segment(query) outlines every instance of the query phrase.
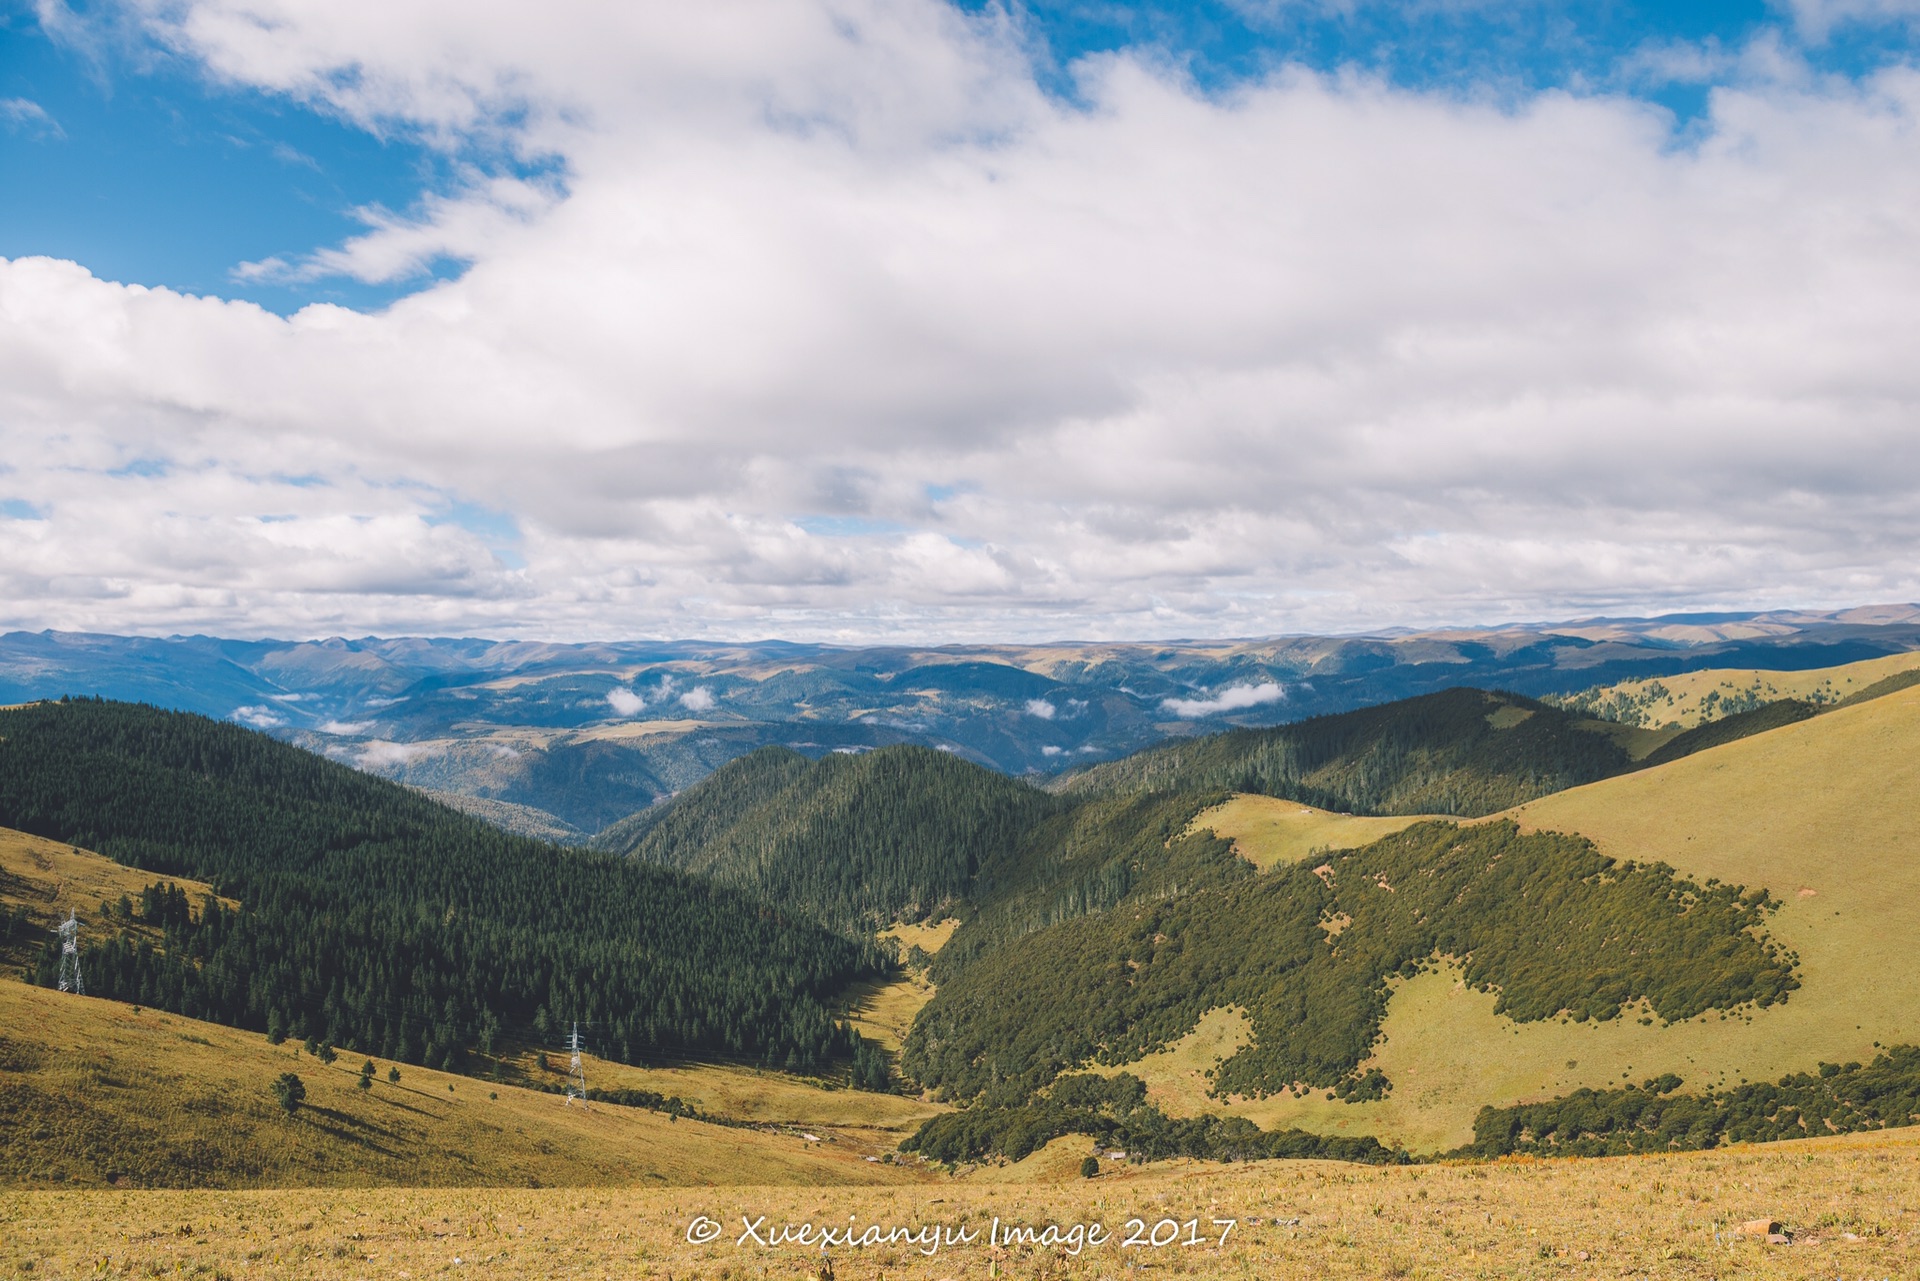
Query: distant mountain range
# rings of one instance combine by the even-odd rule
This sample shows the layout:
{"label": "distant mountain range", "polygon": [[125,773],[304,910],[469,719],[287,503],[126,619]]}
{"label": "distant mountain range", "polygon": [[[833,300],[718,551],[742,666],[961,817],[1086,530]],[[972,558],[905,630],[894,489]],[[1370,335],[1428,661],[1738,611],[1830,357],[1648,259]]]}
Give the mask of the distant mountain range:
{"label": "distant mountain range", "polygon": [[1541,695],[1707,668],[1812,669],[1920,648],[1920,605],[1886,605],[1842,611],[1678,615],[1434,631],[1245,640],[933,647],[681,642],[557,643],[430,638],[289,641],[18,632],[0,636],[0,702],[86,694],[188,710],[248,725],[389,778],[469,801],[491,821],[551,839],[583,839],[759,748],[778,744],[812,756],[912,742],[1014,774],[1050,773],[1127,754],[1160,741],[1239,726],[1273,725],[1467,684]]}

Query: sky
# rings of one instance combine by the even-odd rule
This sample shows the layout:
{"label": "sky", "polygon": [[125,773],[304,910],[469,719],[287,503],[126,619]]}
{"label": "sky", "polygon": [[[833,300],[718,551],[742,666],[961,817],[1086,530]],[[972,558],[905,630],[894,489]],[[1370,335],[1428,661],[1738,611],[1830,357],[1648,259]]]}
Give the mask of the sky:
{"label": "sky", "polygon": [[741,0],[715,5],[489,0],[0,0],[0,627],[284,637],[385,634],[940,642],[1250,636],[1715,609],[1822,608],[1920,597],[1920,1],[1222,0],[1218,3]]}

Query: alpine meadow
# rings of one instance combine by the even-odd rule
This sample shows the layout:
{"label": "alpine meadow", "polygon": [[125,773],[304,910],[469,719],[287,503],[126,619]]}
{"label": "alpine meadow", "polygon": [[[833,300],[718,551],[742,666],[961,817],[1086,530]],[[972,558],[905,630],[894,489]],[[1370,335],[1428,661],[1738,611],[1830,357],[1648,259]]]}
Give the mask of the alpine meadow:
{"label": "alpine meadow", "polygon": [[1920,178],[1920,0],[1726,0],[1712,5],[1200,0],[557,0],[546,7],[383,0],[41,0],[0,10],[0,1281],[497,1278],[501,1281],[1879,1281],[1920,1276]]}

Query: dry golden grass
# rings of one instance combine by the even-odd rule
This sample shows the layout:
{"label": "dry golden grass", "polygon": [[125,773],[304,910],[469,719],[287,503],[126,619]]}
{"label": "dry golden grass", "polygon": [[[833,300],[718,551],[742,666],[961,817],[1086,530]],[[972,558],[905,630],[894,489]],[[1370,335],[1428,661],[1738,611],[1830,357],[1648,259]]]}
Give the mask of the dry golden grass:
{"label": "dry golden grass", "polygon": [[1649,679],[1620,682],[1605,689],[1630,697],[1643,697],[1648,686],[1658,682],[1668,693],[1647,710],[1656,723],[1671,722],[1684,729],[1715,718],[1720,710],[1703,708],[1703,700],[1716,691],[1722,699],[1751,692],[1767,702],[1784,698],[1840,700],[1890,676],[1920,667],[1920,650],[1840,666],[1796,672],[1739,669],[1713,669]]}
{"label": "dry golden grass", "polygon": [[[1378,1169],[1305,1161],[1227,1167],[1172,1163],[1047,1184],[996,1183],[982,1174],[906,1189],[790,1188],[539,1190],[510,1189],[240,1192],[0,1191],[0,1275],[29,1278],[189,1276],[309,1279],[479,1276],[492,1279],[681,1281],[818,1276],[818,1247],[740,1245],[743,1215],[768,1235],[785,1225],[970,1230],[975,1239],[925,1255],[906,1243],[828,1250],[837,1281],[921,1278],[1115,1278],[1155,1275],[1270,1281],[1295,1278],[1755,1278],[1905,1277],[1920,1271],[1920,1137],[1906,1131],[1678,1156]],[[985,1238],[996,1215],[1004,1226],[1101,1224],[1109,1238],[1074,1255],[1058,1248],[988,1247]],[[1795,1229],[1795,1244],[1770,1246],[1727,1230],[1754,1218],[1774,1218]],[[1129,1231],[1187,1239],[1190,1218],[1204,1244],[1120,1247]],[[719,1226],[712,1244],[690,1245],[687,1228],[703,1215]],[[1235,1220],[1223,1243],[1214,1220]]]}
{"label": "dry golden grass", "polygon": [[[403,1065],[399,1083],[389,1083],[381,1060],[370,1091],[356,1086],[361,1057],[344,1053],[328,1066],[289,1043],[274,1048],[259,1035],[125,1005],[0,980],[0,1181],[33,1185],[191,1185],[237,1187],[412,1185],[619,1185],[884,1183],[914,1177],[907,1169],[864,1160],[899,1141],[880,1127],[887,1119],[902,1125],[907,1101],[814,1090],[850,1121],[843,1129],[816,1124],[812,1143],[787,1125],[764,1130],[713,1125],[609,1105],[568,1106],[561,1096]],[[303,1078],[309,1101],[291,1119],[282,1114],[270,1091],[274,1078],[290,1070]],[[611,1078],[611,1069],[596,1063],[589,1073]]]}
{"label": "dry golden grass", "polygon": [[123,893],[137,902],[142,889],[157,881],[170,881],[184,890],[197,908],[210,887],[201,882],[161,875],[120,865],[102,855],[7,828],[0,828],[0,909],[25,904],[39,920],[65,919],[71,910],[85,926],[99,923],[99,902],[117,900]]}
{"label": "dry golden grass", "polygon": [[[703,1114],[829,1136],[858,1155],[879,1155],[893,1149],[925,1119],[947,1109],[918,1099],[851,1090],[837,1084],[769,1070],[719,1065],[638,1067],[582,1055],[587,1084],[592,1088],[648,1090],[685,1101]],[[549,1068],[539,1069],[535,1051],[525,1050],[506,1059],[530,1085],[564,1085],[568,1062],[564,1055],[549,1053]]]}
{"label": "dry golden grass", "polygon": [[913,947],[918,946],[929,955],[937,954],[952,937],[961,922],[956,918],[948,918],[937,922],[927,923],[898,923],[879,933],[881,938],[891,938],[897,942],[903,956]]}
{"label": "dry golden grass", "polygon": [[[844,997],[850,1024],[861,1034],[897,1055],[916,1016],[934,996],[935,986],[928,981],[924,971],[908,968],[896,979],[885,983],[869,982],[854,985]],[[880,937],[895,940],[903,957],[916,945],[929,955],[937,953],[953,935],[960,922],[951,918],[930,924],[897,924],[880,933]]]}
{"label": "dry golden grass", "polygon": [[[1768,925],[1773,937],[1800,956],[1802,988],[1773,1008],[1701,1016],[1675,1025],[1643,1024],[1641,1009],[1604,1023],[1517,1023],[1493,1013],[1494,995],[1468,990],[1452,967],[1397,984],[1371,1065],[1383,1069],[1395,1086],[1385,1101],[1352,1105],[1315,1096],[1220,1100],[1208,1097],[1206,1073],[1251,1035],[1236,1012],[1215,1009],[1169,1049],[1125,1068],[1147,1080],[1152,1100],[1172,1115],[1236,1114],[1267,1127],[1372,1135],[1422,1153],[1466,1143],[1479,1107],[1551,1098],[1583,1087],[1606,1088],[1672,1071],[1694,1088],[1769,1080],[1819,1063],[1871,1060],[1877,1045],[1920,1044],[1920,984],[1910,981],[1920,946],[1920,860],[1913,819],[1920,810],[1920,687],[1642,771],[1543,798],[1512,812],[1525,828],[1580,832],[1616,858],[1666,862],[1690,877],[1769,887],[1785,904]],[[1255,814],[1301,807],[1243,798],[1234,805]],[[1295,851],[1283,829],[1267,848]]]}
{"label": "dry golden grass", "polygon": [[[97,853],[0,827],[0,913],[25,905],[33,922],[50,930],[71,913],[81,922],[83,938],[95,930],[131,928],[133,932],[158,942],[160,931],[117,919],[104,923],[100,910],[101,902],[115,903],[123,894],[137,903],[144,887],[157,881],[169,881],[186,892],[196,909],[211,887],[203,883],[182,878],[170,878],[120,865]],[[38,942],[16,943],[11,947],[0,946],[0,965],[10,972],[37,956]],[[237,905],[233,899],[221,899],[229,908]]]}
{"label": "dry golden grass", "polygon": [[1359,848],[1423,820],[1426,816],[1390,817],[1361,817],[1330,812],[1296,802],[1242,793],[1223,804],[1200,813],[1189,827],[1191,831],[1209,827],[1220,837],[1234,842],[1235,852],[1262,870],[1281,864],[1298,862],[1318,852]]}

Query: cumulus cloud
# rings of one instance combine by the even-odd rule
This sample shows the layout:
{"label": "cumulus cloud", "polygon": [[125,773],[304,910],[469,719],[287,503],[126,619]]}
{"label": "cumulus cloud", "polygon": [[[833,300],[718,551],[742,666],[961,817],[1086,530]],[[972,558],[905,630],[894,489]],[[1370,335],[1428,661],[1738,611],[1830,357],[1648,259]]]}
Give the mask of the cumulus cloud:
{"label": "cumulus cloud", "polygon": [[696,686],[680,696],[679,701],[687,710],[697,713],[702,713],[712,710],[716,705],[716,698],[710,688],[705,686]]}
{"label": "cumulus cloud", "polygon": [[352,757],[353,761],[359,768],[372,772],[392,770],[405,765],[425,755],[431,754],[435,750],[430,744],[401,743],[383,740],[376,740],[358,746]]}
{"label": "cumulus cloud", "polygon": [[[1073,105],[1042,95],[1006,21],[927,0],[753,0],[746,11],[563,0],[533,29],[512,5],[358,0],[138,0],[150,32],[223,81],[304,102],[348,120],[513,158],[404,216],[368,210],[365,236],[253,271],[395,280],[442,256],[471,263],[464,273],[372,314],[319,304],[283,319],[249,305],[102,280],[72,262],[0,261],[0,415],[13,491],[42,518],[0,522],[0,625],[101,630],[952,639],[1232,635],[1718,606],[1818,605],[1920,597],[1920,364],[1920,72],[1898,65],[1860,82],[1816,81],[1742,52],[1684,139],[1660,110],[1627,97],[1544,94],[1508,105],[1283,67],[1232,94],[1207,96],[1167,69],[1121,54],[1083,61]],[[442,514],[455,500],[510,514],[522,537],[511,558]]]}
{"label": "cumulus cloud", "polygon": [[1271,682],[1231,686],[1208,698],[1189,699],[1169,698],[1162,701],[1161,708],[1183,719],[1195,719],[1214,715],[1224,712],[1241,710],[1282,701],[1286,696],[1284,686]]}
{"label": "cumulus cloud", "polygon": [[331,719],[320,724],[316,727],[319,732],[330,735],[343,736],[355,736],[363,733],[372,727],[373,721],[349,722]]}
{"label": "cumulus cloud", "polygon": [[1044,720],[1053,720],[1057,713],[1055,705],[1045,699],[1032,699],[1025,702],[1025,710],[1027,714]]}
{"label": "cumulus cloud", "polygon": [[265,730],[280,727],[286,724],[285,719],[274,710],[263,705],[252,705],[237,707],[230,715],[233,720],[254,729]]}
{"label": "cumulus cloud", "polygon": [[606,694],[606,701],[619,716],[631,717],[636,715],[647,706],[645,698],[632,690],[625,688],[615,688]]}

